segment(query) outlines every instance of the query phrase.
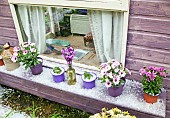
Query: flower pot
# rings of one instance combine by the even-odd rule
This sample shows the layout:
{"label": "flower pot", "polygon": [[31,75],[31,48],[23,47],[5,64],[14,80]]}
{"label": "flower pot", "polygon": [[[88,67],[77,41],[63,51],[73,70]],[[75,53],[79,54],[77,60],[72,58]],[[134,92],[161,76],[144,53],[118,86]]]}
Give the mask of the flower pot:
{"label": "flower pot", "polygon": [[3,58],[3,61],[5,65],[7,71],[11,71],[16,69],[21,65],[18,63],[12,62],[10,58]]}
{"label": "flower pot", "polygon": [[144,92],[144,100],[148,103],[152,103],[152,104],[157,102],[158,96],[159,95],[153,96],[148,94]]}
{"label": "flower pot", "polygon": [[[125,82],[124,84],[119,86],[113,87],[109,87],[108,90],[108,94],[113,97],[116,97],[121,95],[123,91],[123,89]],[[125,80],[124,77],[123,79]]]}
{"label": "flower pot", "polygon": [[42,66],[43,60],[40,58],[39,57],[40,62],[41,63],[36,65],[32,67],[30,67],[30,68],[33,75],[37,75],[41,73],[43,71],[43,67]]}
{"label": "flower pot", "polygon": [[63,82],[65,80],[65,76],[64,75],[65,71],[64,68],[61,67],[60,69],[63,71],[59,74],[53,72],[53,71],[52,69],[51,73],[53,77],[53,79],[56,83]]}
{"label": "flower pot", "polygon": [[84,79],[84,75],[82,75],[83,85],[84,88],[87,89],[91,89],[95,87],[95,81],[97,77],[96,74],[92,73],[90,73],[94,76],[90,78],[92,79],[88,80],[90,79]]}
{"label": "flower pot", "polygon": [[4,63],[1,55],[0,57],[0,66],[3,66],[4,64]]}

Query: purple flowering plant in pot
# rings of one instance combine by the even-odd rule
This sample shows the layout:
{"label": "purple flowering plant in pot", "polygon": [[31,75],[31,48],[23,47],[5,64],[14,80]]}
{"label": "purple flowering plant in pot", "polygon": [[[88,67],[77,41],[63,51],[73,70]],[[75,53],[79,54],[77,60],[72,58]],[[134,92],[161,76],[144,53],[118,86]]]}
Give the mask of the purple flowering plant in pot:
{"label": "purple flowering plant in pot", "polygon": [[83,75],[82,76],[83,83],[83,87],[87,89],[91,89],[95,87],[95,81],[97,77],[95,73],[85,71]]}
{"label": "purple flowering plant in pot", "polygon": [[63,56],[67,62],[68,66],[68,68],[66,72],[67,76],[67,81],[68,85],[75,85],[76,83],[76,74],[75,70],[72,66],[72,61],[74,57],[75,52],[73,47],[69,46],[70,47],[63,48],[61,51],[61,52]]}
{"label": "purple flowering plant in pot", "polygon": [[53,75],[53,79],[56,83],[63,82],[65,80],[65,76],[64,75],[65,71],[64,68],[56,66],[57,67],[53,67],[55,68],[51,71],[52,77]]}
{"label": "purple flowering plant in pot", "polygon": [[149,103],[153,103],[157,102],[158,97],[161,92],[162,86],[163,88],[163,78],[165,78],[167,73],[167,69],[166,71],[163,67],[158,67],[151,66],[147,67],[144,67],[139,70],[139,72],[142,77],[142,82],[144,94],[144,100]]}
{"label": "purple flowering plant in pot", "polygon": [[105,83],[106,88],[107,86],[108,93],[110,96],[115,97],[116,97],[122,94],[123,89],[126,79],[125,81],[125,77],[127,74],[131,74],[131,73],[128,69],[123,67],[122,63],[118,62],[118,61],[114,59],[110,61],[109,61],[106,63],[102,63],[100,66],[100,77],[99,77],[102,83]]}
{"label": "purple flowering plant in pot", "polygon": [[24,42],[23,45],[22,45],[18,47],[14,47],[13,51],[14,50],[13,56],[11,58],[12,61],[15,62],[20,62],[24,65],[22,66],[25,66],[25,69],[28,69],[30,67],[31,70],[33,75],[37,75],[41,73],[43,70],[42,64],[43,60],[37,56],[39,56],[38,50],[35,45],[34,43],[28,42]]}

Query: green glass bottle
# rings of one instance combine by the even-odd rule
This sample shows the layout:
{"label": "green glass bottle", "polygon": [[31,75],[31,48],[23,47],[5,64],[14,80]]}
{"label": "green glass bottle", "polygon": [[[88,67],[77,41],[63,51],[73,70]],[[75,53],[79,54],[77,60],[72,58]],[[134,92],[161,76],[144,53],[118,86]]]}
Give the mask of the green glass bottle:
{"label": "green glass bottle", "polygon": [[68,69],[67,70],[66,74],[67,72],[67,81],[68,85],[75,85],[76,83],[76,75],[75,70],[76,69],[72,68],[72,64],[70,64]]}

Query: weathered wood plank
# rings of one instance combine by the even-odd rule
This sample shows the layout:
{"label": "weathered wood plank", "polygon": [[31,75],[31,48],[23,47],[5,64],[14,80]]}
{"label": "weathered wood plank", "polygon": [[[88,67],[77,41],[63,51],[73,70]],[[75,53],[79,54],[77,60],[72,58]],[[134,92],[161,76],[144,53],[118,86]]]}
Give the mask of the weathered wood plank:
{"label": "weathered wood plank", "polygon": [[154,61],[162,63],[170,64],[170,51],[162,50],[154,49],[146,47],[141,46],[129,45],[127,48],[127,55],[125,56],[129,57],[141,59],[150,60],[150,61]]}
{"label": "weathered wood plank", "polygon": [[0,5],[0,16],[11,17],[12,17],[12,16],[9,5]]}
{"label": "weathered wood plank", "polygon": [[132,16],[131,14],[129,21],[129,29],[134,30],[145,31],[150,32],[161,33],[166,34],[170,34],[170,27],[169,29],[170,23],[170,18],[155,17],[157,18],[150,16]]}
{"label": "weathered wood plank", "polygon": [[130,14],[144,15],[148,15],[159,16],[170,17],[170,2],[162,1],[164,0],[156,1],[137,1],[133,0],[132,2],[131,0],[130,9]]}
{"label": "weathered wood plank", "polygon": [[169,118],[170,116],[170,111],[166,111],[166,117],[164,118]]}
{"label": "weathered wood plank", "polygon": [[[168,70],[166,71],[170,72],[170,65],[168,64],[157,63],[159,62],[156,63],[151,61],[137,59],[131,58],[126,58],[126,67],[131,70],[139,71],[142,67],[146,66],[146,67],[150,66],[154,65],[152,66],[160,67],[164,67],[166,69]],[[168,73],[168,75],[166,76],[170,77],[170,73]]]}
{"label": "weathered wood plank", "polygon": [[117,107],[125,111],[129,111],[132,115],[136,115],[137,117],[144,118],[160,118],[157,116],[141,112],[127,108],[121,107],[122,106],[117,106],[113,104],[109,104],[106,102],[101,101],[94,99],[82,96],[57,89],[43,85],[39,83],[34,82],[26,79],[24,79],[9,75],[2,73],[0,73],[0,83],[4,85],[10,86],[10,87],[18,89],[35,95],[51,100],[57,102],[73,107],[83,110],[87,112],[93,113],[100,112],[101,110],[101,108],[105,107],[111,109],[109,108]]}
{"label": "weathered wood plank", "polygon": [[6,43],[7,42],[9,42],[11,46],[18,46],[19,44],[19,42],[17,38],[13,38],[0,36],[0,45],[2,45]]}
{"label": "weathered wood plank", "polygon": [[145,46],[152,48],[154,48],[163,49],[170,50],[170,35],[159,34],[151,33],[142,32],[136,31],[129,31],[128,34],[128,39],[127,41],[128,45],[132,45],[130,44],[134,45]]}
{"label": "weathered wood plank", "polygon": [[17,38],[16,30],[12,28],[8,28],[0,27],[0,36],[6,37]]}
{"label": "weathered wood plank", "polygon": [[8,0],[0,0],[0,5],[8,5]]}
{"label": "weathered wood plank", "polygon": [[167,96],[166,94],[166,99],[170,101],[170,89],[168,89],[166,90]]}
{"label": "weathered wood plank", "polygon": [[13,20],[11,17],[1,17],[0,15],[0,27],[6,27],[11,28],[15,28]]}

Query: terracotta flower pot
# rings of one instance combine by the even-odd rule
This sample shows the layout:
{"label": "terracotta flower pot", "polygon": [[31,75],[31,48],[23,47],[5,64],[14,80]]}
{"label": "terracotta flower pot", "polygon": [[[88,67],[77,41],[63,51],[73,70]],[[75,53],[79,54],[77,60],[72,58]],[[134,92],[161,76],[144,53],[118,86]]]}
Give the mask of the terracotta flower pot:
{"label": "terracotta flower pot", "polygon": [[0,55],[0,66],[3,66],[4,64],[2,57]]}
{"label": "terracotta flower pot", "polygon": [[156,102],[157,102],[158,96],[154,96],[147,94],[144,92],[144,100],[148,103],[152,103],[152,104]]}
{"label": "terracotta flower pot", "polygon": [[92,76],[90,80],[86,79],[84,79],[84,75],[82,75],[83,85],[84,88],[87,89],[91,89],[95,87],[95,81],[97,77],[96,74],[92,73],[90,73],[94,76],[93,77]]}
{"label": "terracotta flower pot", "polygon": [[51,73],[53,77],[53,79],[56,83],[63,82],[65,80],[65,76],[64,75],[65,71],[64,68],[61,67],[60,69],[63,71],[59,74],[53,72],[53,71],[52,69]]}
{"label": "terracotta flower pot", "polygon": [[[108,90],[108,94],[113,97],[116,97],[121,95],[123,91],[123,86],[124,88],[125,82],[124,84],[119,86],[113,87],[109,87]],[[125,81],[125,78],[121,78],[124,79]]]}
{"label": "terracotta flower pot", "polygon": [[38,64],[32,67],[30,67],[31,71],[33,75],[36,75],[40,74],[43,70],[42,64],[43,62],[42,58],[39,58],[40,62],[40,64]]}

